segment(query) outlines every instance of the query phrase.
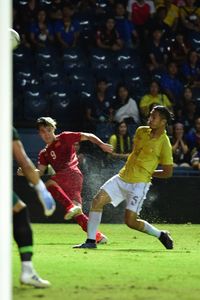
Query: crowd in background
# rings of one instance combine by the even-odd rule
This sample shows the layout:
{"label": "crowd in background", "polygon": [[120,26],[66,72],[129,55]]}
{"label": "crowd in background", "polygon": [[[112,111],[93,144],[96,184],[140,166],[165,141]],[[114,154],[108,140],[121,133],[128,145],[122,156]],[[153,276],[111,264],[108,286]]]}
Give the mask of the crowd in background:
{"label": "crowd in background", "polygon": [[[112,159],[126,159],[131,150],[132,142],[132,134],[127,131],[142,124],[146,124],[150,110],[155,105],[166,105],[174,114],[174,122],[169,129],[169,133],[172,143],[175,166],[200,168],[200,2],[193,0],[131,0],[127,1],[99,0],[66,1],[62,0],[13,0],[13,28],[19,32],[21,37],[21,48],[34,55],[43,49],[48,49],[59,57],[63,57],[71,49],[78,49],[85,59],[92,57],[93,49],[98,49],[106,52],[99,52],[100,56],[105,53],[109,57],[108,64],[103,66],[102,70],[98,69],[94,76],[95,80],[94,90],[81,104],[82,121],[79,129],[93,131],[97,134],[99,126],[111,127],[110,135],[106,137],[114,148]],[[115,69],[109,68],[109,64],[113,65],[114,58],[120,59],[120,54],[130,62],[120,69],[122,76],[117,76]],[[136,72],[134,79],[137,84],[142,84],[140,89],[129,80],[133,78],[133,73]],[[79,67],[76,61],[73,69],[67,70],[70,78],[70,72]],[[131,65],[131,58],[134,62],[135,70]],[[91,74],[86,72],[85,77],[89,78]],[[113,85],[111,89],[110,88],[110,77]],[[139,67],[139,72],[134,71]]]}

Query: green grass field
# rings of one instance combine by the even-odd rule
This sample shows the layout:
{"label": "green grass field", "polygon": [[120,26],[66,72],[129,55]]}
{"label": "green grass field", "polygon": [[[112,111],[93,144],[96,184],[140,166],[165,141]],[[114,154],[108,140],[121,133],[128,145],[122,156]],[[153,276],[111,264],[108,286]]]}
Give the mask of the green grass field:
{"label": "green grass field", "polygon": [[162,245],[156,238],[131,230],[124,225],[101,225],[101,229],[109,238],[109,244],[99,246],[97,250],[72,249],[72,245],[85,241],[85,235],[80,229],[78,225],[66,224],[52,224],[48,225],[40,224],[33,225],[34,233],[35,247],[34,264],[38,272],[42,277],[51,281],[52,287],[46,290],[29,287],[20,286],[19,282],[20,266],[16,245],[13,249],[13,300],[34,299],[63,300],[67,299],[72,300],[163,300],[200,300],[200,225],[157,225],[157,227],[164,229],[169,229],[174,239],[175,245],[174,250],[165,250]]}

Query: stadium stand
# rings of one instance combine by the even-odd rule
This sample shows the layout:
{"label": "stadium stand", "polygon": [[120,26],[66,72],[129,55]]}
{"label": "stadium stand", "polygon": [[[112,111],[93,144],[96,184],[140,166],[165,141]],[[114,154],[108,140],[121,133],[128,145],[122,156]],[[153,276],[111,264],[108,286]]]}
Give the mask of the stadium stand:
{"label": "stadium stand", "polygon": [[[31,11],[29,7],[29,1],[23,0],[13,0],[13,7],[18,18],[14,20],[13,27],[20,33],[22,40],[20,47],[13,52],[13,109],[14,123],[17,128],[31,128],[23,137],[23,142],[35,133],[31,131],[36,118],[42,115],[48,115],[57,119],[59,123],[59,127],[68,130],[84,130],[85,114],[85,106],[89,99],[93,99],[95,86],[95,82],[103,77],[107,80],[109,98],[114,100],[117,85],[122,82],[129,87],[131,97],[138,103],[147,90],[152,78],[160,82],[165,71],[158,69],[151,73],[147,67],[147,60],[148,46],[151,39],[151,23],[162,24],[162,31],[167,25],[163,26],[163,22],[157,23],[157,10],[151,17],[150,22],[145,24],[145,29],[143,33],[145,38],[140,44],[132,44],[130,48],[125,47],[119,51],[98,48],[96,44],[96,31],[102,27],[107,16],[115,15],[114,5],[117,1],[98,0],[85,3],[81,1],[61,1],[61,11],[65,4],[70,2],[73,7],[73,14],[72,19],[79,23],[79,35],[76,47],[66,47],[62,49],[55,37],[54,43],[43,47],[33,48],[30,41],[30,26],[37,18],[38,7],[46,11],[49,22],[53,28],[57,20],[62,19],[62,11],[58,12],[52,0],[37,0],[37,6]],[[195,49],[199,56],[200,50],[200,30],[188,39],[180,18],[177,27],[173,32],[170,27],[165,34],[167,40],[168,62],[172,60],[170,53],[172,45],[178,32],[182,33],[189,49]],[[115,123],[102,123],[97,126],[96,134],[104,140],[111,134]],[[188,118],[185,114],[183,100],[179,99],[179,106],[174,106],[175,122],[181,120],[187,126]],[[193,99],[200,108],[200,86],[193,88],[193,82],[184,82],[181,73],[181,65],[179,65],[179,79],[185,86],[190,86],[193,92]],[[187,176],[199,171],[188,169],[177,168],[174,174]],[[134,134],[136,127],[129,125],[129,131]],[[121,1],[126,8],[131,1]],[[38,37],[45,40],[44,34]],[[128,11],[125,17],[128,21]],[[198,58],[198,67],[200,64],[200,58]],[[198,1],[194,4],[198,6]]]}

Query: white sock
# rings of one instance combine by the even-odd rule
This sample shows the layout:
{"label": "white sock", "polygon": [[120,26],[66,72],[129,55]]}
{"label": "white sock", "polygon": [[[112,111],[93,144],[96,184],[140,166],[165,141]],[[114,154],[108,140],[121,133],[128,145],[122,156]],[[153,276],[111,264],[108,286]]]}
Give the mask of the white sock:
{"label": "white sock", "polygon": [[157,228],[150,224],[146,221],[144,221],[144,226],[145,224],[144,228],[144,232],[150,235],[154,236],[158,238],[160,237],[161,231],[157,229]]}
{"label": "white sock", "polygon": [[99,225],[101,221],[102,214],[102,210],[101,212],[91,211],[90,210],[88,224],[87,229],[88,239],[91,239],[96,240],[96,233]]}
{"label": "white sock", "polygon": [[33,266],[32,261],[22,261],[22,273],[33,273],[34,271],[34,270]]}

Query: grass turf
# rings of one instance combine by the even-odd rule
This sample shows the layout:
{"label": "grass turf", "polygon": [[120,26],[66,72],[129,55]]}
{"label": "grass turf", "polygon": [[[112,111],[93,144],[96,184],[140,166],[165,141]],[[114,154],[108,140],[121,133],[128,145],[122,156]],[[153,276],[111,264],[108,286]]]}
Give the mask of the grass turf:
{"label": "grass turf", "polygon": [[157,225],[157,227],[164,229],[168,229],[173,237],[175,244],[174,250],[165,250],[162,245],[156,238],[131,230],[124,225],[112,225],[102,224],[101,229],[109,238],[109,244],[105,245],[100,245],[97,250],[76,249],[72,249],[72,245],[85,241],[85,235],[77,225],[69,224],[33,224],[35,247],[35,254],[33,260],[35,266],[40,276],[51,281],[52,287],[48,289],[37,289],[25,286],[20,286],[19,282],[20,266],[16,245],[13,249],[13,300],[20,300],[42,299],[55,300],[130,300],[200,300],[200,225]]}

